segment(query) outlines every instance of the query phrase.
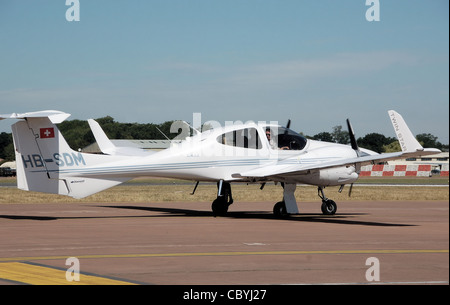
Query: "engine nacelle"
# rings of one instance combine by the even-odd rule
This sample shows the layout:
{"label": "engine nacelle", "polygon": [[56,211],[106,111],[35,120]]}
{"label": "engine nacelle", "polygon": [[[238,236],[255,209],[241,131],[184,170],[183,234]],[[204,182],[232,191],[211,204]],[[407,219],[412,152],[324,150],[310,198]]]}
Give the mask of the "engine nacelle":
{"label": "engine nacelle", "polygon": [[325,186],[334,186],[353,183],[357,180],[359,176],[354,166],[344,166],[342,167],[332,168],[319,170],[310,173],[312,174],[308,177],[309,183],[316,185]]}

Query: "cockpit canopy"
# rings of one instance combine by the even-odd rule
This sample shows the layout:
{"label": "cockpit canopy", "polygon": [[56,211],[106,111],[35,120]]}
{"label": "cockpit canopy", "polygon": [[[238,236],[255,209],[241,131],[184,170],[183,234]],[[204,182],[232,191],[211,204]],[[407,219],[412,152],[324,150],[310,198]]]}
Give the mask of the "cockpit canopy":
{"label": "cockpit canopy", "polygon": [[217,137],[217,141],[222,144],[237,147],[255,149],[262,149],[262,141],[268,141],[271,149],[297,150],[301,150],[307,145],[307,139],[294,131],[285,127],[273,126],[268,127],[264,127],[265,137],[259,134],[256,128],[247,128],[234,130],[224,133]]}
{"label": "cockpit canopy", "polygon": [[260,149],[262,148],[261,143],[261,139],[260,139],[256,128],[246,128],[244,129],[240,129],[228,132],[221,135],[217,137],[217,141],[222,144],[232,146],[244,148]]}
{"label": "cockpit canopy", "polygon": [[272,149],[277,149],[297,150],[301,150],[307,145],[307,139],[301,135],[290,129],[285,127],[265,127],[266,135],[270,132],[270,138],[269,143]]}

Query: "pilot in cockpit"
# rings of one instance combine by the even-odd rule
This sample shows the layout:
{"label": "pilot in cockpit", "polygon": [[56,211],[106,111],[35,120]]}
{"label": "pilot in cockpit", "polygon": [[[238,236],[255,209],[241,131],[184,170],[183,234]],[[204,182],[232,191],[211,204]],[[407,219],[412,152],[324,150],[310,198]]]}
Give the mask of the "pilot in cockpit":
{"label": "pilot in cockpit", "polygon": [[277,141],[276,142],[276,137],[272,137],[272,131],[268,126],[266,129],[266,136],[269,142],[270,148],[276,150],[278,149],[283,150],[287,150],[290,148],[286,146],[280,147],[279,148]]}

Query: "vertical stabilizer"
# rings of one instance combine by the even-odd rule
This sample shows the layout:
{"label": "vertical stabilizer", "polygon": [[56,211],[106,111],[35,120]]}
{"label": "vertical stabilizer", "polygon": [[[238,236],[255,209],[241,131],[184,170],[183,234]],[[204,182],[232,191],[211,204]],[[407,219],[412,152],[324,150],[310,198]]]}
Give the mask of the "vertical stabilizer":
{"label": "vertical stabilizer", "polygon": [[416,139],[410,130],[403,118],[400,114],[393,110],[389,110],[388,113],[395,131],[401,147],[402,152],[411,152],[422,151],[424,150],[420,143]]}
{"label": "vertical stabilizer", "polygon": [[[109,163],[124,160],[117,157],[81,153],[71,149],[57,127],[52,121],[56,116],[50,117],[47,112],[33,112],[29,117],[25,115],[1,115],[0,118],[8,118],[21,119],[16,123],[12,127],[17,167],[17,178],[18,188],[24,190],[66,195],[76,198],[82,198],[119,184],[130,179],[129,177],[97,176],[94,169]],[[58,119],[64,116],[58,114]]]}
{"label": "vertical stabilizer", "polygon": [[[64,181],[57,178],[53,172],[55,168],[54,160],[49,158],[48,153],[44,154],[38,145],[38,138],[39,134],[35,134],[32,129],[28,126],[27,121],[19,121],[12,126],[17,168],[17,188],[28,191],[36,191],[55,194],[68,195],[69,193]],[[54,134],[53,143],[57,142]]]}

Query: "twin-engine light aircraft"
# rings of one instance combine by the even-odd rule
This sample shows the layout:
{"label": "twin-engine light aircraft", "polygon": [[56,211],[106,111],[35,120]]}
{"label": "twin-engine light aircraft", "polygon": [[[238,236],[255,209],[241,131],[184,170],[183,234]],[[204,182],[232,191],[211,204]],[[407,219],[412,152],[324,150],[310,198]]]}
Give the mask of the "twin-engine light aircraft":
{"label": "twin-engine light aircraft", "polygon": [[358,147],[350,122],[346,120],[352,145],[346,145],[310,140],[297,133],[285,126],[255,123],[218,127],[197,134],[158,152],[148,153],[135,149],[117,148],[107,137],[99,125],[93,120],[88,120],[103,155],[77,152],[71,149],[56,126],[71,115],[63,112],[50,110],[29,113],[0,115],[0,119],[19,119],[12,127],[17,165],[17,183],[19,189],[64,195],[76,198],[82,198],[112,187],[138,176],[166,177],[197,181],[194,193],[199,181],[217,182],[218,189],[217,197],[212,204],[213,215],[225,215],[233,201],[230,184],[235,182],[260,183],[263,188],[265,183],[271,181],[280,183],[284,190],[282,200],[275,204],[273,211],[275,215],[280,216],[299,213],[294,193],[298,183],[318,186],[318,195],[322,200],[321,211],[327,215],[334,215],[338,209],[336,203],[325,196],[324,188],[328,186],[341,186],[340,191],[347,184],[352,184],[357,180],[362,165],[397,159],[428,155],[441,152],[437,149],[423,148],[414,137],[400,114],[392,110],[388,113],[401,146],[401,152],[379,154]]}

